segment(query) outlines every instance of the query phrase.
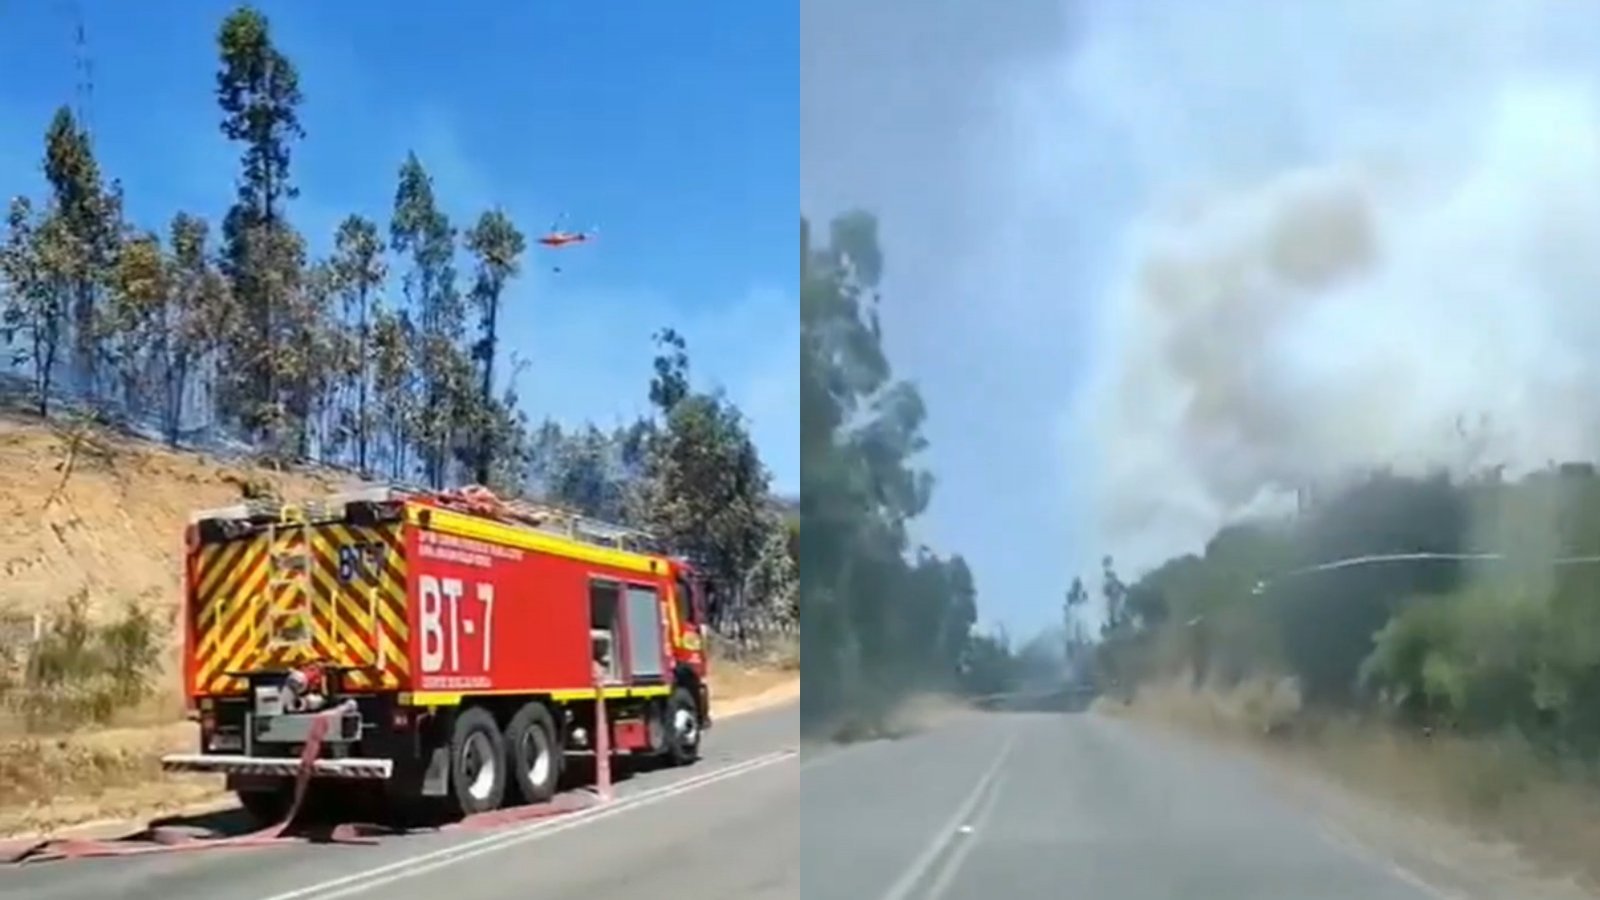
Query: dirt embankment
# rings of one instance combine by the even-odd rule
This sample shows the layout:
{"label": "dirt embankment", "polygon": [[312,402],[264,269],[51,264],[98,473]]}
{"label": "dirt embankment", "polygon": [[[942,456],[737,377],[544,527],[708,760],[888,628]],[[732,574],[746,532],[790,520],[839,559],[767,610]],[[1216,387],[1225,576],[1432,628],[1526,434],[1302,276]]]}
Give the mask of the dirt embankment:
{"label": "dirt embankment", "polygon": [[199,454],[163,450],[137,441],[101,433],[60,430],[0,417],[0,574],[6,579],[0,614],[28,614],[53,611],[65,596],[86,590],[98,606],[110,607],[128,599],[175,606],[180,572],[183,526],[192,510],[239,502],[244,484],[269,482],[289,495],[308,495],[333,489],[338,479],[311,475],[277,473],[226,463]]}
{"label": "dirt embankment", "polygon": [[[47,830],[96,819],[152,815],[218,799],[221,781],[212,777],[167,777],[158,770],[161,754],[195,748],[195,726],[182,720],[177,623],[183,529],[192,510],[238,503],[247,487],[269,486],[287,498],[311,497],[348,486],[351,482],[333,475],[274,472],[100,432],[60,429],[0,415],[0,667],[26,653],[40,626],[61,615],[75,597],[85,605],[89,622],[113,620],[133,604],[149,612],[159,631],[155,648],[158,661],[147,698],[94,727],[30,724],[19,713],[15,702],[0,703],[0,834]],[[718,666],[712,688],[720,716],[787,700],[798,694],[799,672],[789,665]],[[11,701],[26,692],[15,671],[0,672],[0,684]]]}
{"label": "dirt embankment", "polygon": [[[247,488],[269,488],[289,497],[306,497],[337,489],[342,480],[330,476],[280,473],[222,461],[192,452],[171,451],[140,441],[90,429],[54,427],[0,415],[0,616],[0,654],[13,660],[21,658],[53,617],[61,617],[74,597],[83,603],[89,624],[124,616],[131,603],[151,614],[157,663],[147,701],[116,716],[116,724],[165,722],[181,713],[177,649],[182,636],[177,624],[184,526],[191,511],[239,503]],[[12,703],[0,712],[0,736],[18,730]]]}
{"label": "dirt embankment", "polygon": [[1191,689],[1187,682],[1142,687],[1130,704],[1104,697],[1094,707],[1101,714],[1124,716],[1227,745],[1268,762],[1284,789],[1322,814],[1331,836],[1435,887],[1441,896],[1587,898],[1600,896],[1600,792],[1600,780],[1591,766],[1554,762],[1518,739],[1410,733],[1364,718],[1315,716],[1305,711],[1291,681],[1258,681],[1225,691]]}

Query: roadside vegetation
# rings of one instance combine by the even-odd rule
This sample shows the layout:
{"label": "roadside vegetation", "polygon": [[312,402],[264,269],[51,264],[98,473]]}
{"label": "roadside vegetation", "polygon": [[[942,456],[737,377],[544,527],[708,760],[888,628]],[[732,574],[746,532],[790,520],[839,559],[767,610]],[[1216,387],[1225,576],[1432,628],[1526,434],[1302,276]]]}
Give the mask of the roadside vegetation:
{"label": "roadside vegetation", "polygon": [[977,633],[977,592],[972,573],[960,554],[942,555],[912,539],[912,525],[933,498],[934,477],[917,466],[917,455],[927,446],[921,428],[927,412],[916,385],[896,377],[882,343],[879,288],[885,265],[874,217],[855,211],[829,221],[825,235],[814,235],[808,220],[801,221],[802,323],[802,474],[801,617],[808,663],[803,675],[802,724],[808,735],[842,739],[868,738],[893,732],[897,714],[908,702],[932,695],[957,695],[988,690],[1009,649],[1003,638]]}
{"label": "roadside vegetation", "polygon": [[[1517,840],[1538,854],[1600,877],[1591,852],[1600,809],[1600,499],[1600,479],[1589,464],[1554,465],[1512,481],[1495,469],[1468,478],[1373,475],[1284,519],[1238,523],[1216,534],[1201,553],[1172,559],[1124,586],[1108,561],[1101,582],[1108,617],[1093,655],[1094,671],[1114,710],[1127,704],[1170,720],[1264,738],[1277,748],[1318,759],[1330,770],[1402,803]],[[1316,570],[1317,565],[1377,554],[1485,555],[1475,560],[1415,559]]]}
{"label": "roadside vegetation", "polygon": [[[395,201],[386,222],[352,214],[330,235],[306,235],[296,228],[294,167],[307,139],[299,120],[305,99],[295,63],[260,12],[241,5],[217,27],[214,79],[219,129],[240,153],[234,194],[219,197],[220,219],[176,209],[165,222],[136,222],[124,208],[121,182],[101,167],[90,132],[64,103],[44,129],[41,184],[10,201],[0,240],[0,403],[5,458],[17,477],[0,496],[14,520],[0,529],[0,571],[13,587],[0,600],[0,732],[25,740],[93,727],[172,721],[178,710],[175,619],[182,515],[231,491],[233,496],[294,496],[357,480],[434,488],[480,483],[505,496],[532,496],[582,513],[650,531],[696,562],[715,584],[709,614],[714,649],[732,667],[792,670],[798,666],[798,501],[778,496],[737,405],[693,382],[689,339],[666,323],[648,323],[656,344],[647,415],[614,427],[529,420],[514,386],[526,362],[501,340],[509,289],[527,263],[529,237],[498,207],[455,222],[421,157],[389,160]],[[0,751],[0,798],[48,797],[51,782],[23,771],[37,754]],[[95,500],[86,485],[117,493],[117,499]],[[145,774],[142,755],[119,769]],[[35,794],[5,792],[38,781]]]}

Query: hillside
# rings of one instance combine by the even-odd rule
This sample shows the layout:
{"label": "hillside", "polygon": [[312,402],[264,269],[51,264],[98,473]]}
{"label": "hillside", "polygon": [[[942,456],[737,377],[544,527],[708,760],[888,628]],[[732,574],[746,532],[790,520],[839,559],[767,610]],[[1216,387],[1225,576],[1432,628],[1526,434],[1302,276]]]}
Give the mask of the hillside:
{"label": "hillside", "polygon": [[13,417],[0,418],[0,562],[7,588],[0,596],[0,616],[10,643],[26,638],[37,615],[58,612],[68,597],[85,594],[92,616],[110,615],[135,602],[156,613],[158,622],[170,626],[178,599],[183,527],[191,510],[239,502],[246,484],[273,483],[289,499],[337,489],[341,480],[333,476],[276,473],[191,452],[171,451],[142,441],[99,430],[78,431]]}

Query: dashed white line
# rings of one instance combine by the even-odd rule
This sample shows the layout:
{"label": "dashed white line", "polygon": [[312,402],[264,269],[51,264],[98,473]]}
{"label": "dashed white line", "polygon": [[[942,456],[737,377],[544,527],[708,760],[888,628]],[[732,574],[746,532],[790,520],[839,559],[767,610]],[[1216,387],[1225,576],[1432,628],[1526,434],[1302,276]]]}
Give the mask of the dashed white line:
{"label": "dashed white line", "polygon": [[944,827],[937,832],[929,844],[882,896],[881,900],[906,900],[937,862],[946,848],[957,835],[961,826],[968,822],[1003,767],[1015,743],[1016,734],[1012,733],[1006,739],[993,761]]}
{"label": "dashed white line", "polygon": [[946,894],[965,860],[982,838],[985,828],[1001,794],[1005,779],[1003,772],[989,790],[985,799],[971,821],[958,829],[961,838],[940,869],[926,896],[927,900],[938,900]]}

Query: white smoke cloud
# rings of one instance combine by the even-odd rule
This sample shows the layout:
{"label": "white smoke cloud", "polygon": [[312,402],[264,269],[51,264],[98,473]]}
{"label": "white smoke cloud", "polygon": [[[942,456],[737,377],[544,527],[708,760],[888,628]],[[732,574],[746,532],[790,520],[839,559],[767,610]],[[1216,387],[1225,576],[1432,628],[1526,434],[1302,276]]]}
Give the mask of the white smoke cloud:
{"label": "white smoke cloud", "polygon": [[1097,136],[1123,149],[1137,216],[1120,226],[1116,255],[1094,306],[1097,334],[1090,373],[1067,418],[1074,445],[1091,447],[1094,530],[1135,564],[1196,547],[1218,524],[1300,487],[1378,464],[1402,469],[1504,462],[1513,470],[1600,452],[1600,7],[1553,2],[1104,3],[1085,5],[1077,51],[1017,77],[1012,94],[1029,167],[1046,167],[1064,126],[1051,107],[1086,109]]}
{"label": "white smoke cloud", "polygon": [[922,387],[930,409],[927,463],[940,481],[922,528],[936,546],[965,553],[975,566],[985,613],[1024,627],[1058,621],[1061,591],[1074,573],[1096,585],[1100,553],[1114,553],[1124,577],[1173,553],[1195,550],[1227,518],[1274,504],[1273,490],[1376,463],[1410,467],[1475,458],[1527,465],[1596,452],[1600,353],[1600,5],[1564,0],[950,0],[805,0],[801,7],[802,198],[814,217],[860,203],[882,214],[886,250],[885,325],[892,360]]}

